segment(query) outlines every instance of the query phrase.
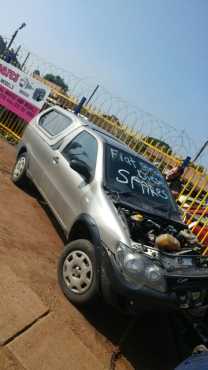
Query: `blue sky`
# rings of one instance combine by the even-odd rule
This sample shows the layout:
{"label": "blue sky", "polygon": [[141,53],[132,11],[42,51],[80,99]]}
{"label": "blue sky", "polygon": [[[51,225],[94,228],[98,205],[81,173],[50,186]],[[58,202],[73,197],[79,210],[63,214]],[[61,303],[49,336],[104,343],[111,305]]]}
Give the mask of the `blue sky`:
{"label": "blue sky", "polygon": [[121,96],[133,104],[169,123],[180,130],[185,129],[199,146],[208,136],[207,122],[208,114],[208,50],[207,46],[208,16],[208,0],[202,0],[92,0],[37,0],[1,1],[1,14],[0,33],[10,35],[23,20],[27,23],[27,27],[18,34],[18,43],[22,42],[36,53],[60,66],[71,71],[80,76],[89,76],[103,85],[116,96]]}

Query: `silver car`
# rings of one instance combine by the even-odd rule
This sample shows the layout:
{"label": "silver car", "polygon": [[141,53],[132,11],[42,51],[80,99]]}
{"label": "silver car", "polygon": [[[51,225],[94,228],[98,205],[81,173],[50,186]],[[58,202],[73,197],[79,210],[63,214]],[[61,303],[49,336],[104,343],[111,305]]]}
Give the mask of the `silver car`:
{"label": "silver car", "polygon": [[55,106],[41,113],[28,124],[17,150],[17,158],[12,175],[13,182],[22,186],[29,178],[39,190],[59,222],[68,241],[60,258],[58,268],[58,277],[61,288],[70,301],[78,305],[89,304],[99,295],[104,296],[105,300],[123,311],[133,314],[142,309],[169,307],[185,309],[203,307],[208,304],[208,258],[200,256],[201,249],[196,239],[182,222],[181,215],[164,178],[157,168],[109,133],[92,124],[88,120]]}

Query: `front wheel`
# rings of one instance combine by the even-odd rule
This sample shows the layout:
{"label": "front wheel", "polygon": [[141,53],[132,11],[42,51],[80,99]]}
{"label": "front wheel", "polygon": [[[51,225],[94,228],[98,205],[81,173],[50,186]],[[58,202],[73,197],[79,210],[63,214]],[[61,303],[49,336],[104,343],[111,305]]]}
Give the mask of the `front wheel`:
{"label": "front wheel", "polygon": [[71,242],[66,246],[60,258],[58,266],[58,280],[61,288],[66,297],[74,304],[80,306],[89,304],[93,302],[97,296],[99,283],[97,262],[95,253],[95,249],[92,243],[87,240],[83,239],[79,239]]}
{"label": "front wheel", "polygon": [[23,153],[21,154],[20,154],[13,168],[11,178],[12,176],[12,181],[17,185],[19,186],[24,185],[27,179],[26,173],[27,163],[27,153]]}

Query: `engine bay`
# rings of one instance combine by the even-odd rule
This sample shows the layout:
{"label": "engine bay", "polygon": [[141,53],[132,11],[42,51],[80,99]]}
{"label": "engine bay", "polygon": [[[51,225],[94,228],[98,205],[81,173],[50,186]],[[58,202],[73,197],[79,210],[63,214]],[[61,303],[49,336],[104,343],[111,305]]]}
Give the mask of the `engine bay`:
{"label": "engine bay", "polygon": [[157,216],[147,215],[119,205],[118,211],[123,221],[128,228],[132,242],[132,248],[136,251],[145,255],[152,259],[156,264],[164,269],[167,282],[168,291],[176,294],[180,308],[187,309],[200,307],[208,305],[208,295],[207,291],[208,283],[208,258],[201,254],[202,249],[196,238],[184,224],[171,223],[168,219],[164,219]]}
{"label": "engine bay", "polygon": [[196,236],[190,232],[188,228],[182,223],[174,223],[167,219],[157,216],[149,215],[132,210],[121,206],[122,207],[118,207],[118,211],[123,221],[128,228],[131,238],[135,242],[139,242],[143,244],[146,244],[150,247],[163,250],[174,253],[178,252],[180,254],[188,253],[200,254],[201,247],[197,240]]}

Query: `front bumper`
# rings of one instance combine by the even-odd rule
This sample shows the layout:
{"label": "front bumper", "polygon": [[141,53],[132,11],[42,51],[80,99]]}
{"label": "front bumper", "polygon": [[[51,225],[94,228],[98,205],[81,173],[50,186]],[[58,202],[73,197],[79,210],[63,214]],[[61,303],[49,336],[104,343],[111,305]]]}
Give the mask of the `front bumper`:
{"label": "front bumper", "polygon": [[[181,289],[175,289],[168,284],[168,292],[164,293],[145,287],[135,288],[127,281],[119,270],[113,257],[108,255],[105,251],[102,260],[102,275],[104,278],[102,281],[102,290],[104,297],[108,303],[112,304],[124,312],[131,314],[135,314],[142,310],[150,310],[154,309],[165,310],[174,310],[195,308],[203,306],[202,302],[190,300],[191,294],[197,290],[197,286],[189,286],[189,290],[187,292],[185,284]],[[206,291],[207,301],[206,303],[204,299],[204,305],[208,304],[208,295]],[[198,283],[198,290],[200,289],[201,279]],[[204,290],[203,293],[205,295]]]}

